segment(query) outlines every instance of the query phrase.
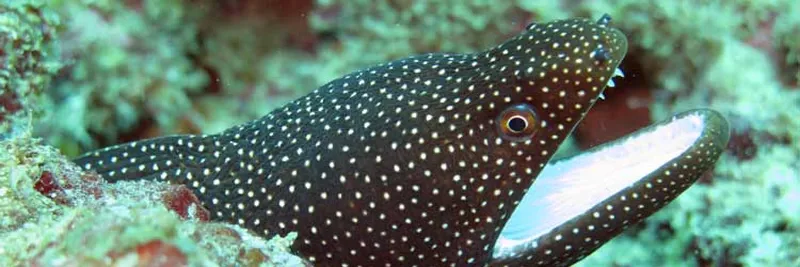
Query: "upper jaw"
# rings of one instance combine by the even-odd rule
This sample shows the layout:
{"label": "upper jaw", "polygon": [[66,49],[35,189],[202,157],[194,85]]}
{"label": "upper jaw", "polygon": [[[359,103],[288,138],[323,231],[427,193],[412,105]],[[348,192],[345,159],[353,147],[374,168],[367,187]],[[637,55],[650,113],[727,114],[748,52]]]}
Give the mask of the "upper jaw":
{"label": "upper jaw", "polygon": [[[611,77],[612,78],[609,78],[606,85],[608,86],[606,87],[615,87],[615,83],[613,79],[613,78],[618,77],[624,77],[624,74],[620,68],[615,68],[615,70]],[[603,100],[605,99],[605,95],[601,92],[598,97],[599,99]]]}

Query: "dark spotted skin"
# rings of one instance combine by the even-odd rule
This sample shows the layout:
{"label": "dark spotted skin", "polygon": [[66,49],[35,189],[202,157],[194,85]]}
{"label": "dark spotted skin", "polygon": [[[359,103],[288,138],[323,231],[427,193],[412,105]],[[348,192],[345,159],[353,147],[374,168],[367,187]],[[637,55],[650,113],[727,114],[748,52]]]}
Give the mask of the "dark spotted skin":
{"label": "dark spotted skin", "polygon": [[[74,161],[81,166],[98,172],[110,180],[155,179],[184,184],[192,188],[216,219],[234,222],[268,237],[298,232],[294,249],[320,266],[477,266],[489,264],[494,244],[506,220],[555,151],[600,95],[628,49],[625,36],[602,21],[571,19],[531,25],[523,32],[494,48],[472,54],[429,54],[405,58],[355,72],[335,80],[260,119],[227,130],[219,134],[200,136],[170,136],[115,146],[84,155]],[[501,114],[521,105],[526,125],[522,132],[510,131]]]}

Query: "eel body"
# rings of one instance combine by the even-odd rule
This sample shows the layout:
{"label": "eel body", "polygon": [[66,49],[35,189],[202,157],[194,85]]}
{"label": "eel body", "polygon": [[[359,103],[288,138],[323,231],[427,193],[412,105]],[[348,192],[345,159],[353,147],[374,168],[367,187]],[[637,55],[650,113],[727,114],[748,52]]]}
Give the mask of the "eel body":
{"label": "eel body", "polygon": [[[571,19],[529,25],[522,33],[493,48],[470,54],[427,54],[401,59],[355,72],[335,80],[261,118],[213,135],[169,136],[114,146],[86,154],[74,160],[83,168],[96,171],[111,181],[142,179],[162,180],[190,186],[215,219],[233,222],[268,237],[298,232],[293,248],[318,266],[439,266],[568,265],[582,258],[629,225],[640,221],[672,199],[714,163],[728,137],[724,121],[713,111],[694,111],[646,131],[656,132],[681,126],[693,127],[685,141],[672,147],[669,139],[660,140],[674,150],[645,164],[617,162],[616,170],[631,169],[639,172],[622,174],[606,167],[598,171],[587,166],[601,167],[607,153],[622,153],[611,148],[633,144],[645,149],[647,132],[576,157],[547,165],[556,150],[612,81],[627,50],[626,36],[610,26],[606,15],[598,21]],[[599,174],[607,178],[622,176],[624,180],[597,192],[598,183],[592,177]],[[634,156],[649,151],[628,151]]]}

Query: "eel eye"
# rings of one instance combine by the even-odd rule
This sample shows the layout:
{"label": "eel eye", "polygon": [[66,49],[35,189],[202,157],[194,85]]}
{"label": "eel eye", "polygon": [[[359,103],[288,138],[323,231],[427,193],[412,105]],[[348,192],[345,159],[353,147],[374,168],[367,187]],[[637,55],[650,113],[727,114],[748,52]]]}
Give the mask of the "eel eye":
{"label": "eel eye", "polygon": [[497,123],[498,130],[501,136],[506,139],[512,141],[523,141],[531,138],[538,129],[538,120],[535,112],[528,104],[519,104],[507,108],[498,116]]}
{"label": "eel eye", "polygon": [[611,54],[605,49],[602,47],[597,47],[592,53],[592,57],[596,60],[600,62],[601,64],[604,63],[611,58]]}

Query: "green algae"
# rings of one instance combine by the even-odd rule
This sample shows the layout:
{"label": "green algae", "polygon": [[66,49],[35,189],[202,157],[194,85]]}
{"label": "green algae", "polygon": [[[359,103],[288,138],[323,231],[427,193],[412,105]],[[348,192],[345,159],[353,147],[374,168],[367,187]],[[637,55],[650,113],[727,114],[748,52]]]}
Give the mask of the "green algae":
{"label": "green algae", "polygon": [[[320,48],[320,58],[317,67],[334,76],[322,78],[327,80],[355,69],[380,62],[388,61],[409,55],[430,52],[471,52],[490,47],[526,26],[515,23],[523,23],[525,12],[512,1],[488,1],[484,0],[466,1],[449,0],[437,1],[433,0],[419,1],[343,1],[321,0],[317,2],[317,11],[310,16],[311,27],[320,31],[334,31],[341,37],[336,45],[324,46]],[[328,18],[326,9],[336,9],[338,14],[335,18]]]}
{"label": "green algae", "polygon": [[586,8],[591,11],[594,17],[606,12],[617,19],[614,23],[629,37],[632,54],[641,51],[639,62],[657,79],[656,83],[665,89],[674,92],[683,91],[686,85],[691,85],[695,73],[702,72],[712,60],[718,57],[721,52],[720,47],[730,35],[736,35],[744,19],[739,16],[737,8],[722,1],[707,1],[702,4],[688,0],[676,1],[594,1],[588,4]]}
{"label": "green algae", "polygon": [[795,84],[800,84],[800,38],[798,38],[798,33],[800,33],[800,16],[796,15],[800,12],[800,2],[794,1],[785,8],[786,12],[780,12],[774,23],[774,32],[777,48],[780,52],[785,53],[785,67],[787,71],[794,74]]}
{"label": "green algae", "polygon": [[45,91],[51,83],[52,77],[59,69],[61,65],[57,60],[50,46],[55,34],[55,28],[59,23],[58,17],[38,1],[29,0],[19,1],[2,0],[0,4],[0,133],[7,133],[20,130],[19,125],[28,124],[30,116],[37,116],[44,111],[42,107],[37,105]]}
{"label": "green algae", "polygon": [[193,109],[188,95],[199,92],[208,82],[208,77],[189,57],[199,49],[194,40],[198,29],[192,25],[193,17],[202,12],[197,9],[185,9],[181,1],[142,1],[140,10],[133,10],[120,1],[52,1],[48,4],[64,21],[58,33],[60,41],[59,48],[64,56],[65,68],[58,77],[58,84],[49,92],[53,109],[37,128],[45,131],[39,133],[55,144],[76,142],[78,147],[91,147],[97,145],[92,133],[107,141],[115,142],[120,134],[130,130],[142,120],[151,119],[167,133],[176,131],[172,125],[177,125],[181,115]]}
{"label": "green algae", "polygon": [[204,31],[206,38],[203,44],[203,63],[217,71],[218,79],[215,84],[221,88],[218,94],[198,96],[195,104],[201,115],[190,115],[202,133],[216,133],[228,128],[235,124],[255,119],[316,88],[322,81],[318,81],[316,70],[306,65],[313,60],[308,53],[280,46],[285,40],[286,33],[279,29],[273,29],[276,25],[274,17],[257,20],[248,18],[237,20],[225,20]]}
{"label": "green algae", "polygon": [[800,4],[790,0],[754,1],[722,1],[716,0],[694,1],[685,0],[665,1],[609,0],[605,1],[591,1],[579,8],[595,17],[608,12],[615,20],[616,24],[630,39],[633,53],[640,57],[640,63],[657,77],[657,83],[673,93],[685,91],[686,86],[695,87],[695,74],[704,72],[715,59],[721,56],[722,46],[731,39],[743,42],[756,42],[760,35],[771,35],[771,31],[762,29],[774,19],[775,30],[776,34],[767,40],[778,47],[789,51],[787,63],[797,65],[794,60],[797,50],[796,39],[788,36],[796,36],[799,23],[796,18],[796,12],[800,12]]}
{"label": "green algae", "polygon": [[[253,266],[276,264],[280,266],[296,266],[304,264],[301,259],[289,253],[289,248],[295,237],[277,237],[267,241],[238,227],[220,223],[204,223],[193,217],[183,220],[164,206],[162,195],[170,187],[166,184],[149,181],[130,181],[111,184],[89,178],[53,148],[41,145],[41,140],[34,139],[28,134],[0,141],[0,177],[0,266],[41,265],[48,266],[69,265],[106,266],[116,264],[135,264],[144,259],[138,251],[155,240],[178,249],[167,257],[185,258],[187,263],[192,266],[242,265]],[[59,204],[35,190],[35,184],[46,171],[59,181],[61,191],[52,193],[62,195],[56,198],[68,202]],[[263,255],[252,259],[241,255],[246,251],[250,255]]]}
{"label": "green algae", "polygon": [[34,177],[38,177],[44,170],[49,170],[54,167],[51,157],[59,154],[54,150],[36,146],[29,135],[0,141],[0,170],[0,238],[3,242],[0,246],[0,266],[17,266],[24,259],[33,257],[36,250],[37,244],[45,243],[51,237],[45,234],[41,234],[42,230],[52,229],[57,223],[59,216],[65,213],[64,209],[38,192],[34,190]]}

